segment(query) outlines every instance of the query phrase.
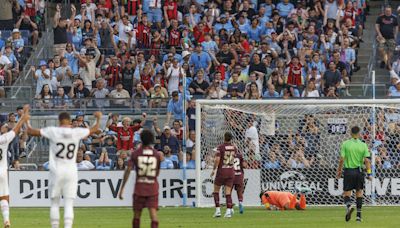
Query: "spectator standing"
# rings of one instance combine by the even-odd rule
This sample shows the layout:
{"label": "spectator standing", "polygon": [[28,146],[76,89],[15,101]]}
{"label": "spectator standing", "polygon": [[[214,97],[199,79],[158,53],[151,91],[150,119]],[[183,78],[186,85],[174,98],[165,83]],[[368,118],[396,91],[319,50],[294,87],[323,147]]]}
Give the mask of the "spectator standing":
{"label": "spectator standing", "polygon": [[328,69],[323,76],[321,86],[326,95],[328,93],[328,89],[331,88],[333,88],[335,92],[336,93],[341,81],[341,76],[340,72],[336,69],[336,65],[332,60],[329,64]]}
{"label": "spectator standing", "polygon": [[391,59],[392,53],[395,48],[396,44],[395,38],[397,37],[398,31],[398,21],[396,17],[392,13],[392,8],[388,4],[384,10],[384,14],[378,17],[376,21],[375,28],[377,34],[378,48],[381,58],[381,62],[380,67],[382,68],[386,67],[391,63]]}
{"label": "spectator standing", "polygon": [[64,57],[62,57],[61,60],[61,66],[56,69],[56,75],[57,79],[60,83],[60,86],[64,88],[65,93],[67,94],[70,92],[72,84],[73,79],[73,75],[71,67],[68,64],[68,59]]}
{"label": "spectator standing", "polygon": [[168,86],[168,90],[169,94],[172,94],[173,91],[177,91],[178,89],[180,79],[181,79],[184,77],[186,77],[185,73],[179,63],[177,59],[174,59],[171,66],[169,67],[166,76],[167,74]]}
{"label": "spectator standing", "polygon": [[125,117],[122,121],[122,126],[117,126],[117,124],[111,122],[111,118],[107,121],[107,125],[108,129],[117,133],[117,155],[120,156],[121,154],[125,154],[129,156],[130,153],[134,148],[133,140],[135,132],[139,130],[144,125],[147,116],[145,112],[142,115],[142,120],[140,124],[136,123],[135,125],[131,126],[132,121],[129,117]]}
{"label": "spectator standing", "polygon": [[[33,77],[36,81],[36,93],[34,94],[38,95],[41,91],[42,87],[46,84],[51,85],[51,78],[50,71],[51,70],[47,69],[47,65],[46,61],[42,60],[41,59],[39,66],[40,68],[36,70],[37,69],[33,66],[31,67],[31,71],[33,75]],[[50,86],[50,90],[51,92],[51,88]]]}
{"label": "spectator standing", "polygon": [[32,43],[34,46],[37,44],[39,34],[37,25],[31,18],[28,14],[24,13],[23,12],[20,18],[16,23],[15,28],[16,28],[22,31],[25,30],[25,31],[29,31]]}
{"label": "spectator standing", "polygon": [[118,62],[118,58],[116,56],[112,56],[111,59],[111,65],[107,68],[106,73],[106,78],[108,87],[113,88],[116,86],[116,83],[121,81],[122,77],[122,68]]}
{"label": "spectator standing", "polygon": [[0,7],[0,29],[3,30],[11,30],[14,28],[13,13],[13,6],[14,2],[16,2],[18,9],[19,7],[19,3],[15,1],[13,0],[4,0],[6,1],[2,1],[2,7]]}
{"label": "spectator standing", "polygon": [[65,18],[61,17],[61,7],[58,3],[56,7],[56,12],[54,18],[53,26],[54,36],[54,40],[53,53],[61,55],[65,50],[65,49],[67,42],[67,30],[72,22],[75,20],[76,10],[75,6],[71,4],[71,18],[69,21]]}
{"label": "spectator standing", "polygon": [[201,69],[205,71],[205,72],[209,72],[210,69],[212,65],[211,59],[210,55],[202,50],[202,46],[201,43],[197,43],[196,46],[195,52],[193,53],[192,54],[190,58],[190,64],[193,69],[193,72],[196,73]]}
{"label": "spectator standing", "polygon": [[79,60],[80,64],[79,74],[80,76],[83,80],[85,85],[88,89],[92,89],[94,84],[95,86],[96,84],[96,63],[97,63],[99,59],[101,54],[97,47],[94,43],[91,43],[91,47],[93,48],[86,51],[84,55],[75,54],[75,58],[76,56]]}
{"label": "spectator standing", "polygon": [[183,102],[184,102],[182,97],[177,90],[172,92],[172,97],[169,101],[167,107],[167,119],[166,124],[170,123],[171,119],[172,115],[174,119],[175,120],[182,120],[183,106]]}

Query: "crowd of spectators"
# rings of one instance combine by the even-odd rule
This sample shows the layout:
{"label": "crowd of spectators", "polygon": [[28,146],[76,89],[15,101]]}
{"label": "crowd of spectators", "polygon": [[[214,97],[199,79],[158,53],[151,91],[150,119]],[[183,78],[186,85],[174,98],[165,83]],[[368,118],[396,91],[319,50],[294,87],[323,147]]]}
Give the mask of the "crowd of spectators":
{"label": "crowd of spectators", "polygon": [[[366,11],[366,1],[322,0],[300,0],[296,1],[282,0],[239,0],[179,1],[173,0],[157,1],[81,0],[80,5],[70,5],[67,9],[57,4],[52,24],[54,36],[53,58],[39,61],[39,65],[31,67],[32,76],[36,83],[35,94],[35,106],[42,109],[79,107],[83,104],[99,107],[132,107],[136,109],[159,107],[167,109],[167,126],[159,127],[156,120],[153,127],[159,138],[159,150],[171,152],[174,168],[179,167],[182,135],[176,134],[183,121],[182,115],[184,102],[188,103],[188,118],[189,132],[194,130],[194,98],[221,99],[258,99],[310,97],[331,97],[350,96],[348,89],[353,72],[359,70],[357,63],[357,50],[362,40]],[[83,158],[91,158],[95,166],[103,167],[111,162],[119,165],[118,158],[125,159],[127,149],[117,142],[127,138],[123,135],[128,131],[134,145],[143,122],[125,119],[119,127],[117,123],[110,123],[105,132],[82,148]],[[27,11],[14,9],[13,24],[35,23],[32,17],[27,17]],[[33,4],[40,13],[40,1],[28,0],[5,0],[15,7],[24,2],[26,8]],[[115,143],[115,153],[89,148],[95,142],[100,146],[106,142]],[[96,151],[95,158],[85,151]],[[32,31],[32,42],[38,41]],[[84,100],[91,100],[90,104]]]}
{"label": "crowd of spectators", "polygon": [[[43,0],[6,0],[1,2],[2,6],[0,9],[0,86],[10,86],[18,77],[20,72],[24,66],[32,51],[34,46],[36,46],[41,32],[45,26],[44,21],[45,5]],[[4,88],[1,88],[0,93],[0,98],[5,97]]]}
{"label": "crowd of spectators", "polygon": [[240,1],[177,1],[173,0],[155,1],[82,0],[80,6],[71,5],[69,10],[57,5],[53,23],[54,39],[54,59],[40,61],[38,68],[32,66],[32,73],[37,82],[36,91],[37,105],[41,107],[66,107],[74,106],[73,98],[111,98],[110,101],[94,102],[98,106],[131,106],[136,108],[153,107],[166,107],[174,92],[178,92],[178,97],[184,93],[182,84],[186,81],[188,100],[192,98],[226,99],[258,99],[304,97],[338,97],[344,95],[350,96],[348,89],[352,73],[358,70],[357,59],[357,50],[360,44],[365,20],[365,1],[322,0],[276,1],[269,0],[261,1],[244,0]]}
{"label": "crowd of spectators", "polygon": [[[110,113],[102,131],[95,135],[92,135],[82,141],[77,154],[77,166],[79,170],[123,170],[126,166],[132,151],[140,146],[140,134],[143,129],[149,129],[153,131],[156,137],[154,148],[164,153],[164,157],[160,165],[161,169],[178,169],[183,167],[183,154],[185,151],[182,145],[183,133],[182,122],[177,120],[170,124],[160,125],[157,118],[147,119],[147,114],[143,113],[142,118],[133,120],[129,117],[122,117],[118,114],[114,113]],[[186,146],[186,153],[187,169],[195,169],[195,133],[192,129],[188,134],[188,138]],[[91,125],[86,121],[84,113],[78,112],[72,122],[73,127],[83,127],[87,128]],[[46,171],[48,168],[48,161],[42,165]]]}

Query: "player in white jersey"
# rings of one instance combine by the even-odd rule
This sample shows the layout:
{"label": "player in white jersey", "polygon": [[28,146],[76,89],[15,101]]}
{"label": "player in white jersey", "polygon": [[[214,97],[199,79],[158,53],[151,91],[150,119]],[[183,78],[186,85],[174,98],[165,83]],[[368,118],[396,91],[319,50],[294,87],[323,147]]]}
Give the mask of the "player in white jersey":
{"label": "player in white jersey", "polygon": [[102,114],[101,112],[94,113],[96,120],[95,125],[89,129],[87,128],[72,128],[70,115],[65,112],[59,113],[59,127],[48,127],[40,129],[33,129],[28,123],[28,134],[34,136],[41,136],[49,139],[50,144],[49,153],[49,167],[50,175],[49,180],[50,186],[49,186],[51,202],[50,216],[52,228],[58,228],[60,216],[59,213],[60,202],[61,196],[63,196],[64,202],[64,228],[71,228],[73,223],[73,201],[76,197],[77,191],[78,172],[76,162],[76,157],[79,146],[81,140],[98,131]]}
{"label": "player in white jersey", "polygon": [[23,125],[29,118],[28,114],[24,114],[20,119],[14,128],[10,131],[1,135],[0,138],[0,206],[3,218],[4,226],[6,228],[10,227],[9,212],[9,195],[8,174],[7,172],[8,168],[7,159],[9,143],[13,140],[20,130]]}

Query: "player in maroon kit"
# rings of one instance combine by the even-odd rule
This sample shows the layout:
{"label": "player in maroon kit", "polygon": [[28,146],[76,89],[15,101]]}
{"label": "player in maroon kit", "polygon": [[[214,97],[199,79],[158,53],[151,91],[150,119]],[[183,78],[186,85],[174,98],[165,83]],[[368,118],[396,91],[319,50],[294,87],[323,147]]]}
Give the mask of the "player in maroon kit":
{"label": "player in maroon kit", "polygon": [[237,192],[238,199],[239,203],[239,210],[240,214],[243,214],[244,212],[243,202],[244,184],[244,172],[245,162],[244,162],[242,154],[238,152],[239,153],[236,153],[234,161],[234,171],[235,175],[234,178],[233,187]]}
{"label": "player in maroon kit", "polygon": [[219,194],[221,186],[224,185],[225,187],[225,194],[226,198],[227,210],[224,217],[228,218],[232,217],[232,200],[231,193],[235,175],[234,168],[234,159],[237,152],[237,148],[231,142],[233,135],[229,132],[225,132],[224,137],[224,143],[217,147],[215,156],[214,167],[210,177],[214,176],[216,170],[217,170],[214,182],[214,190],[213,194],[215,203],[216,211],[213,217],[220,217],[221,213],[219,201]]}
{"label": "player in maroon kit", "polygon": [[129,164],[124,173],[122,186],[118,197],[123,200],[123,193],[125,185],[129,177],[132,168],[134,168],[136,172],[136,180],[133,197],[133,204],[134,216],[131,227],[136,228],[140,227],[140,219],[143,208],[148,208],[151,220],[151,228],[158,228],[158,220],[157,215],[158,205],[159,185],[157,179],[159,174],[160,164],[163,155],[152,147],[154,143],[154,136],[152,132],[148,130],[143,130],[140,136],[142,144],[139,148],[132,153],[129,162]]}

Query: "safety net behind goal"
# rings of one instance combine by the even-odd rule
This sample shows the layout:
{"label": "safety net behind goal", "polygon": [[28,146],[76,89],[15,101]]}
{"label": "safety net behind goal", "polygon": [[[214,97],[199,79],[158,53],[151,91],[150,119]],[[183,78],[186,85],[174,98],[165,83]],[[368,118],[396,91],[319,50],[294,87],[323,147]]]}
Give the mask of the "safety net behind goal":
{"label": "safety net behind goal", "polygon": [[[197,132],[200,140],[200,152],[201,166],[198,170],[198,201],[199,206],[213,206],[212,189],[210,174],[213,165],[214,153],[213,149],[223,142],[223,136],[226,131],[230,131],[234,136],[234,143],[243,155],[246,162],[244,201],[244,205],[260,205],[259,194],[261,190],[271,190],[295,192],[296,188],[307,188],[311,190],[307,197],[307,205],[333,205],[342,204],[342,197],[343,179],[335,179],[339,159],[341,143],[350,138],[350,129],[354,126],[359,126],[361,130],[361,139],[369,145],[375,178],[372,182],[365,180],[365,200],[366,204],[388,205],[399,204],[400,186],[399,170],[400,160],[400,106],[391,101],[373,104],[369,101],[364,103],[357,101],[353,103],[349,100],[340,104],[339,100],[289,102],[281,101],[263,101],[247,104],[243,101],[199,101],[197,104],[201,110]],[[237,202],[236,193],[232,193],[233,199]]]}

